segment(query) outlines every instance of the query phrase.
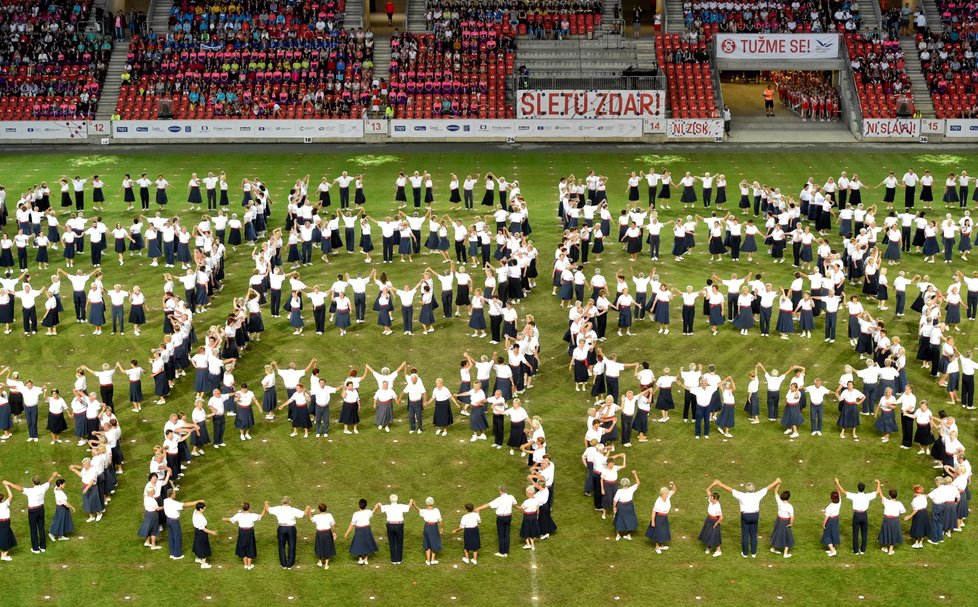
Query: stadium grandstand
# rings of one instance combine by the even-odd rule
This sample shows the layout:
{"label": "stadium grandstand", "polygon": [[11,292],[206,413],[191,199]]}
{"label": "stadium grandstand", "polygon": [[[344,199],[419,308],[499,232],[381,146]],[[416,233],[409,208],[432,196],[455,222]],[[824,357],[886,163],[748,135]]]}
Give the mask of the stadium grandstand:
{"label": "stadium grandstand", "polygon": [[[9,33],[0,40],[0,119],[4,121],[92,121],[104,132],[130,121],[311,120],[507,120],[517,118],[643,118],[643,135],[666,136],[668,124],[686,121],[716,139],[742,132],[758,137],[788,137],[784,129],[859,139],[875,128],[906,127],[902,121],[922,121],[934,134],[945,127],[942,121],[978,118],[978,74],[974,49],[978,41],[978,12],[973,1],[925,0],[913,6],[846,0],[742,0],[735,2],[665,0],[649,4],[635,0],[407,0],[367,4],[359,0],[51,0],[0,0],[0,24]],[[628,99],[610,112],[592,97],[590,110],[581,110],[591,93]],[[629,105],[644,105],[646,115],[628,114]],[[764,108],[769,97],[780,107],[773,113]],[[656,110],[643,101],[654,97]],[[727,133],[715,132],[720,120]]]}

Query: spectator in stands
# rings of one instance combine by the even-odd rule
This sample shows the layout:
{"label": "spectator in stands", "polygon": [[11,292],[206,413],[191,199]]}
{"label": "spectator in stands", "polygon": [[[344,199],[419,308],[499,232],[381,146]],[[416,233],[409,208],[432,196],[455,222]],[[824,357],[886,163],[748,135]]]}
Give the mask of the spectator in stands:
{"label": "spectator in stands", "polygon": [[914,23],[917,34],[923,35],[925,33],[927,26],[927,21],[926,16],[922,10],[922,9],[918,7],[914,14]]}
{"label": "spectator in stands", "polygon": [[393,1],[388,0],[385,5],[385,12],[388,19],[388,26],[393,26],[393,18],[396,9]]}
{"label": "spectator in stands", "polygon": [[44,0],[40,2],[5,3],[0,15],[0,28],[9,33],[0,40],[0,64],[3,76],[0,80],[0,105],[15,119],[70,119],[89,118],[93,116],[111,52],[111,37],[92,31],[84,31],[92,0],[79,0],[69,3],[64,0]]}
{"label": "spectator in stands", "polygon": [[636,3],[633,9],[633,16],[632,20],[633,36],[635,38],[639,38],[641,29],[641,16],[643,11],[641,7]]}
{"label": "spectator in stands", "polygon": [[133,111],[129,102],[145,97],[166,96],[174,99],[176,117],[308,117],[312,118],[359,117],[380,95],[380,82],[373,79],[373,33],[367,29],[345,30],[341,27],[342,11],[337,0],[327,0],[319,4],[284,4],[270,0],[257,0],[241,7],[229,0],[212,0],[207,11],[189,0],[171,8],[168,33],[161,37],[153,33],[133,35],[119,108],[125,113]]}
{"label": "spectator in stands", "polygon": [[900,27],[900,35],[909,35],[910,31],[911,17],[913,13],[909,3],[905,3],[903,7],[900,11],[899,25]]}
{"label": "spectator in stands", "polygon": [[114,28],[115,40],[120,42],[125,40],[125,34],[127,23],[123,11],[120,10],[116,12],[114,19]]}

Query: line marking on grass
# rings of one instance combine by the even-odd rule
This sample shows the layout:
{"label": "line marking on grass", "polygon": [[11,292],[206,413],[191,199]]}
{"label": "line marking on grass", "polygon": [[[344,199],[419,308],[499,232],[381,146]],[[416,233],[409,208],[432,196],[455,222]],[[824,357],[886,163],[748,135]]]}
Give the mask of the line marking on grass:
{"label": "line marking on grass", "polygon": [[531,603],[535,606],[539,604],[539,589],[537,577],[537,568],[538,570],[535,554],[535,550],[530,550],[530,562],[531,566],[530,573],[531,589],[532,593],[531,598]]}

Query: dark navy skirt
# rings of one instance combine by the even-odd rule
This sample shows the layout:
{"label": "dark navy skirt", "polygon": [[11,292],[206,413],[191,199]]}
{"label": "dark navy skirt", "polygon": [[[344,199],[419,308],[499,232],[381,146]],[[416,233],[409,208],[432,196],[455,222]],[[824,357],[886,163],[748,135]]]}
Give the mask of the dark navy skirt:
{"label": "dark navy skirt", "polygon": [[537,512],[531,513],[524,513],[522,520],[520,531],[520,537],[525,539],[528,538],[538,538],[540,535],[540,531]]}
{"label": "dark navy skirt", "polygon": [[823,529],[821,540],[821,544],[837,546],[841,543],[840,524],[838,517],[830,517],[827,521]]}
{"label": "dark navy skirt", "polygon": [[920,539],[928,537],[931,531],[930,518],[926,509],[915,513],[911,519],[910,536],[914,539]]}
{"label": "dark navy skirt", "polygon": [[0,551],[6,552],[17,545],[16,540],[11,528],[10,521],[0,521]]}
{"label": "dark navy skirt", "polygon": [[200,529],[195,529],[192,546],[192,551],[196,558],[201,559],[206,559],[211,557],[212,553],[208,534]]}
{"label": "dark navy skirt", "polygon": [[721,546],[721,529],[717,522],[717,518],[708,516],[705,520],[701,531],[697,539],[709,548],[715,548]]}
{"label": "dark navy skirt", "polygon": [[430,550],[433,552],[440,552],[442,549],[442,542],[437,524],[425,523],[423,531],[423,548],[426,550]]}
{"label": "dark navy skirt", "polygon": [[162,530],[159,521],[159,513],[155,511],[144,511],[144,518],[140,527],[137,533],[139,537],[147,538],[151,536],[158,536]]}
{"label": "dark navy skirt", "polygon": [[777,518],[770,540],[772,547],[779,549],[789,548],[793,548],[795,543],[792,529],[789,525],[789,520]]}
{"label": "dark navy skirt", "polygon": [[903,536],[899,517],[884,517],[879,534],[878,539],[880,546],[887,546],[903,544]]}
{"label": "dark navy skirt", "polygon": [[619,502],[617,508],[614,518],[615,531],[621,534],[627,534],[636,531],[638,527],[638,522],[633,502]]}
{"label": "dark navy skirt", "polygon": [[377,552],[378,548],[370,527],[355,527],[354,534],[349,550],[350,554],[356,556],[365,556]]}
{"label": "dark navy skirt", "polygon": [[463,546],[465,551],[478,551],[481,547],[481,541],[480,532],[478,527],[472,527],[463,529]]}
{"label": "dark navy skirt", "polygon": [[73,532],[75,529],[70,510],[65,506],[57,506],[55,512],[50,528],[49,532],[56,537],[61,537]]}
{"label": "dark navy skirt", "polygon": [[334,539],[332,530],[322,531],[317,530],[315,538],[315,553],[318,559],[322,560],[331,559],[336,553]]}
{"label": "dark navy skirt", "polygon": [[660,513],[655,513],[654,516],[655,527],[650,524],[646,532],[646,537],[657,543],[665,543],[671,541],[671,532],[668,517]]}
{"label": "dark navy skirt", "polygon": [[257,548],[254,529],[239,528],[237,537],[235,554],[239,558],[247,558],[254,559],[257,555]]}

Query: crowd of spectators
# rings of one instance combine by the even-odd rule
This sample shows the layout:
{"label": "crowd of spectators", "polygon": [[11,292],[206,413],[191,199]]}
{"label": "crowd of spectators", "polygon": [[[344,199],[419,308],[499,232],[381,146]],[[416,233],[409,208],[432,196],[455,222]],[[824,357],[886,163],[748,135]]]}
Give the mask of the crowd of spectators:
{"label": "crowd of spectators", "polygon": [[102,23],[102,33],[111,33],[117,42],[122,42],[139,34],[145,34],[147,30],[147,18],[144,12],[131,9],[127,13],[120,10],[114,14],[110,13],[106,13],[97,19]]}
{"label": "crowd of spectators", "polygon": [[532,36],[538,39],[562,39],[570,35],[583,34],[600,23],[603,4],[602,0],[547,0],[537,1],[515,0],[482,0],[475,2],[468,0],[427,0],[425,17],[428,30],[432,30],[436,24],[446,19],[456,21],[470,21],[508,25],[509,32]]}
{"label": "crowd of spectators", "polygon": [[978,118],[978,38],[978,3],[972,1],[938,0],[937,4],[941,19],[942,31],[936,32],[929,27],[919,28],[916,37],[917,50],[921,68],[933,101],[938,118]]}
{"label": "crowd of spectators", "polygon": [[362,29],[342,29],[343,0],[327,0],[317,4],[298,0],[215,0],[205,1],[179,0],[171,10],[167,34],[136,35],[131,42],[118,110],[124,119],[139,111],[128,100],[161,97],[173,99],[174,117],[322,118],[361,117],[364,109],[379,106],[385,83],[373,79],[373,32]]}
{"label": "crowd of spectators", "polygon": [[868,32],[854,37],[858,40],[850,50],[850,66],[857,81],[867,84],[881,85],[886,94],[899,94],[910,91],[911,86],[909,77],[906,72],[906,65],[904,53],[900,45],[899,40],[874,38],[872,33]]}
{"label": "crowd of spectators", "polygon": [[902,99],[912,100],[912,87],[910,78],[906,71],[906,58],[898,40],[882,37],[879,31],[869,31],[858,34],[846,35],[846,43],[850,59],[850,64],[862,111],[865,117],[876,118],[895,118],[898,106],[898,101]]}
{"label": "crowd of spectators", "polygon": [[458,19],[443,13],[441,19],[431,23],[432,32],[424,34],[395,33],[391,39],[390,86],[390,103],[397,117],[416,115],[420,117],[511,117],[505,107],[505,80],[507,74],[512,73],[514,42],[512,35],[504,33],[498,23]]}
{"label": "crowd of spectators", "polygon": [[770,78],[774,82],[781,103],[804,121],[837,121],[840,117],[840,100],[837,90],[832,84],[830,76],[824,72],[802,71],[773,71]]}
{"label": "crowd of spectators", "polygon": [[787,33],[856,32],[861,28],[862,20],[858,0],[743,0],[731,1],[701,0],[695,1],[683,0],[683,16],[686,30],[696,32],[707,39],[717,32],[732,33]]}
{"label": "crowd of spectators", "polygon": [[38,119],[82,119],[94,117],[112,46],[111,37],[84,29],[91,7],[91,0],[0,0],[0,84],[0,119],[9,120]]}

